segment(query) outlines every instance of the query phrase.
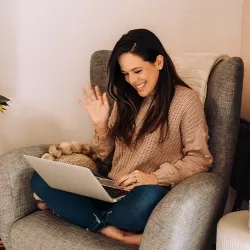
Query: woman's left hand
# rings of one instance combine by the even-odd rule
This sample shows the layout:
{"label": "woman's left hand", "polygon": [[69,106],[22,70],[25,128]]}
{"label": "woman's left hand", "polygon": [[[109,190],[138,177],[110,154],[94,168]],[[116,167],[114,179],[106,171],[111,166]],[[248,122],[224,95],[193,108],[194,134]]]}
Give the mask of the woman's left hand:
{"label": "woman's left hand", "polygon": [[157,185],[158,183],[157,177],[152,173],[148,174],[140,171],[139,170],[135,170],[135,171],[131,173],[120,178],[116,183],[117,186],[120,186],[126,190],[130,190],[134,188],[135,186],[146,185]]}

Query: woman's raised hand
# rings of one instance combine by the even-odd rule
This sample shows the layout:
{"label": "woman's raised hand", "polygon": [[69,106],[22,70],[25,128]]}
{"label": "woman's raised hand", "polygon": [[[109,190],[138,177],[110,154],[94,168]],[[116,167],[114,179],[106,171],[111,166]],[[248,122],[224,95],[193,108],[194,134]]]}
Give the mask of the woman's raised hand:
{"label": "woman's raised hand", "polygon": [[93,123],[96,129],[97,133],[99,129],[100,131],[105,133],[108,127],[109,109],[110,109],[108,100],[107,95],[107,93],[102,94],[98,86],[95,86],[94,89],[90,83],[88,91],[84,88],[83,87],[82,91],[84,98],[84,103],[79,97],[78,101],[82,107],[84,107],[87,111],[89,115],[91,120]]}

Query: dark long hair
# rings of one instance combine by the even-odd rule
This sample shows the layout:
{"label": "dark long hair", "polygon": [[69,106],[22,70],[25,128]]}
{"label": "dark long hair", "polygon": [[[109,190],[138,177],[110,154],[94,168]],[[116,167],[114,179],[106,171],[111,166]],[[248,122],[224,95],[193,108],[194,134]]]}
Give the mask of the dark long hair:
{"label": "dark long hair", "polygon": [[122,36],[116,44],[112,52],[108,65],[109,77],[108,90],[110,95],[117,103],[117,114],[116,121],[112,129],[111,135],[122,141],[130,147],[135,129],[135,120],[140,108],[143,99],[131,85],[127,83],[123,74],[122,74],[118,60],[121,55],[129,52],[135,55],[140,56],[143,60],[151,63],[155,63],[157,55],[162,55],[164,59],[163,67],[160,71],[158,81],[156,85],[155,93],[153,99],[154,105],[151,105],[145,118],[142,126],[134,142],[136,143],[146,135],[161,127],[160,141],[162,142],[164,138],[164,125],[168,120],[169,108],[175,92],[176,85],[187,86],[177,74],[173,63],[160,41],[151,31],[144,29],[136,29],[130,31]]}

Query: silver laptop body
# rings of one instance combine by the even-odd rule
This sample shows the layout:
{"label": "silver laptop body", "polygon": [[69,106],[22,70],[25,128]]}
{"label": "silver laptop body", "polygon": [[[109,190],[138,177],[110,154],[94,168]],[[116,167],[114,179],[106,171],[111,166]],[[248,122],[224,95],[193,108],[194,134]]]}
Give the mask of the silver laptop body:
{"label": "silver laptop body", "polygon": [[[33,169],[39,174],[50,187],[61,190],[85,196],[109,202],[113,203],[118,201],[125,196],[125,190],[114,185],[114,181],[104,178],[96,177],[87,167],[77,166],[69,164],[48,160],[26,155],[23,156],[28,162]],[[123,194],[118,197],[114,198],[113,199],[105,189],[107,187],[113,191],[117,191]]]}

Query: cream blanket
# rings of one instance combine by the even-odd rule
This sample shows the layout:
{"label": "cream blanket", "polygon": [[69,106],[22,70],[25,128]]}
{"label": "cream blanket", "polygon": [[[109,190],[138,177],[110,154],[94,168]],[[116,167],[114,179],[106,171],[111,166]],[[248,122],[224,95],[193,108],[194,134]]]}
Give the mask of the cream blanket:
{"label": "cream blanket", "polygon": [[207,90],[207,84],[210,73],[217,63],[230,57],[226,56],[228,55],[223,55],[212,53],[186,53],[180,56],[172,56],[172,59],[175,66],[178,74],[183,80],[183,81],[199,94],[200,99],[204,106]]}

